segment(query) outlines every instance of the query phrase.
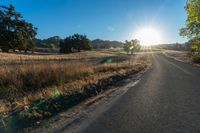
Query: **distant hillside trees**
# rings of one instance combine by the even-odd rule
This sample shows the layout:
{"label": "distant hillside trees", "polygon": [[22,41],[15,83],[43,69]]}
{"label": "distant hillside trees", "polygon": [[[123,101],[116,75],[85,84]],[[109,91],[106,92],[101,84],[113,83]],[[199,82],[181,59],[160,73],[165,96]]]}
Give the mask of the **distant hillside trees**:
{"label": "distant hillside trees", "polygon": [[162,44],[150,46],[153,48],[160,49],[171,50],[182,51],[186,51],[190,50],[190,47],[188,43],[182,43],[184,44],[180,43],[175,43],[171,44]]}
{"label": "distant hillside trees", "polygon": [[180,31],[180,35],[188,37],[191,40],[188,43],[190,44],[192,56],[195,62],[196,62],[200,63],[200,0],[188,0],[185,8],[187,12],[188,16],[188,17],[186,21],[186,27],[181,29]]}
{"label": "distant hillside trees", "polygon": [[131,53],[132,54],[135,52],[139,52],[141,48],[141,46],[139,40],[135,39],[135,40],[128,41],[126,40],[124,44],[124,51],[128,52],[127,53],[127,54]]}
{"label": "distant hillside trees", "polygon": [[17,48],[19,51],[24,50],[25,52],[29,50],[33,51],[34,47],[34,39],[36,35],[36,29],[32,24],[25,21],[20,13],[16,12],[14,7],[11,5],[7,6],[0,6],[0,49],[4,52],[8,52],[11,48],[14,52]]}
{"label": "distant hillside trees", "polygon": [[80,52],[82,50],[91,50],[92,46],[91,48],[90,40],[89,40],[86,35],[75,34],[71,36],[65,38],[64,40],[60,41],[60,53],[65,53]]}
{"label": "distant hillside trees", "polygon": [[119,47],[117,48],[122,47],[123,47],[123,43],[118,41],[112,41],[106,40],[96,39],[91,42],[93,50],[94,49],[103,49],[116,48]]}
{"label": "distant hillside trees", "polygon": [[62,39],[58,36],[54,36],[46,39],[35,39],[35,47],[38,48],[51,48],[49,49],[54,48],[59,48],[60,42]]}

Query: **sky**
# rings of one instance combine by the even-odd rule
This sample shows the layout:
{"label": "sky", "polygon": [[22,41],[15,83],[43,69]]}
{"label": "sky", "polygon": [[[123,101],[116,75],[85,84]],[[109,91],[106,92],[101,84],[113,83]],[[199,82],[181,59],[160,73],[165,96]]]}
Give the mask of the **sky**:
{"label": "sky", "polygon": [[75,33],[85,34],[91,39],[96,39],[98,38],[106,40],[116,40],[121,41],[133,39],[136,33],[145,27],[150,27],[156,29],[160,33],[162,37],[162,41],[159,43],[174,43],[178,42],[182,43],[188,41],[184,38],[179,36],[179,29],[184,27],[187,15],[184,9],[187,0],[0,0],[0,5],[6,5],[10,4],[14,5],[17,11],[21,13],[26,21],[31,22],[34,26],[38,28],[38,32],[37,37],[42,39],[47,38],[53,36],[59,36],[64,38]]}

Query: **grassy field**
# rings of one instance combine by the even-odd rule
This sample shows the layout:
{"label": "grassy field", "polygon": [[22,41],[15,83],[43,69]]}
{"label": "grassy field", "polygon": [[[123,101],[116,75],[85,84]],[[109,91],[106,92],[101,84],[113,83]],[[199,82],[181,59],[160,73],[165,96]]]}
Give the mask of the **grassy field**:
{"label": "grassy field", "polygon": [[75,53],[64,55],[66,54],[46,54],[42,53],[30,54],[24,54],[6,53],[1,53],[0,51],[0,64],[3,65],[9,65],[9,64],[13,65],[17,64],[36,63],[40,63],[58,61],[67,61],[84,60],[95,60],[96,58],[100,58],[109,56],[113,56],[113,53],[118,53],[118,51],[112,51],[112,52],[104,50],[105,51],[97,51],[83,52],[79,54],[73,54]]}
{"label": "grassy field", "polygon": [[0,60],[0,111],[1,117],[8,117],[17,112],[23,112],[23,118],[30,120],[42,119],[51,116],[55,113],[68,108],[88,98],[96,95],[107,88],[107,86],[112,85],[131,74],[137,73],[145,69],[151,65],[151,54],[142,54],[130,56],[118,51],[113,51],[105,50],[103,51],[94,51],[77,53],[65,55],[46,55],[40,54],[30,55],[10,54],[0,53]]}
{"label": "grassy field", "polygon": [[185,51],[178,51],[168,50],[163,53],[168,56],[177,60],[191,64],[195,64],[195,63],[192,58],[189,52]]}
{"label": "grassy field", "polygon": [[191,64],[198,66],[199,66],[200,62],[200,57],[197,53],[197,55],[192,55],[191,52],[187,51],[172,51],[169,50],[165,52],[166,55],[172,58],[174,58],[180,61],[181,61]]}

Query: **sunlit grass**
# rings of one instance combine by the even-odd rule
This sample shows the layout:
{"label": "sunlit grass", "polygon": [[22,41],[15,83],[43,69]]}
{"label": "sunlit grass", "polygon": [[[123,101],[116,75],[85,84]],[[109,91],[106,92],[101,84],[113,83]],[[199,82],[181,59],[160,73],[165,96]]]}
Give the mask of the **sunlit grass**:
{"label": "sunlit grass", "polygon": [[[86,52],[88,51],[79,53],[66,54],[54,54],[56,55],[50,54],[38,54],[40,53],[32,54],[24,54],[6,53],[1,53],[0,51],[0,64],[5,64],[12,63],[10,64],[19,63],[25,63],[30,62],[28,63],[33,63],[37,61],[43,62],[46,61],[61,61],[76,60],[83,59],[98,58],[107,56],[112,55],[113,55],[114,52],[106,51],[98,51],[100,52],[92,51]],[[92,55],[94,56],[91,56]]]}
{"label": "sunlit grass", "polygon": [[[0,67],[0,116],[8,116],[17,110],[20,111],[24,111],[25,118],[35,118],[40,119],[44,117],[52,115],[52,110],[55,113],[60,110],[64,109],[70,106],[74,105],[73,101],[73,97],[77,97],[78,99],[74,99],[77,102],[85,97],[89,97],[95,94],[100,91],[104,87],[114,82],[115,84],[114,77],[119,80],[124,77],[132,73],[136,73],[143,70],[151,65],[151,54],[142,54],[131,56],[119,52],[105,51],[101,51],[94,54],[92,51],[91,54],[86,52],[78,54],[74,54],[75,57],[72,57],[72,55],[66,55],[65,54],[65,58],[74,58],[78,59],[72,62],[58,62],[48,63],[48,61],[41,57],[44,62],[39,64],[34,62],[30,64],[10,65],[4,65]],[[79,57],[86,55],[84,61]],[[55,55],[54,60],[58,56],[64,56],[64,55]],[[93,57],[97,57],[92,60],[88,60]],[[62,101],[67,99],[70,101]],[[56,106],[56,111],[54,107],[54,106]]]}

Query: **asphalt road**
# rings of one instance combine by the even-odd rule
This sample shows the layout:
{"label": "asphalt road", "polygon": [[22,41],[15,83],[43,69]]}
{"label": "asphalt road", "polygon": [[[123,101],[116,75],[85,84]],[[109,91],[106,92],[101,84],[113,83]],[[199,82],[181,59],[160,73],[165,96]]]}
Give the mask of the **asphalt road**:
{"label": "asphalt road", "polygon": [[128,90],[126,94],[125,94],[105,112],[101,115],[91,124],[83,130],[83,133],[180,133],[200,133],[200,69],[191,65],[176,61],[165,56],[161,54],[155,54],[153,68],[146,73],[138,84],[132,88]]}

